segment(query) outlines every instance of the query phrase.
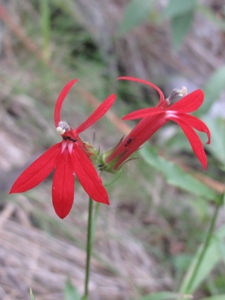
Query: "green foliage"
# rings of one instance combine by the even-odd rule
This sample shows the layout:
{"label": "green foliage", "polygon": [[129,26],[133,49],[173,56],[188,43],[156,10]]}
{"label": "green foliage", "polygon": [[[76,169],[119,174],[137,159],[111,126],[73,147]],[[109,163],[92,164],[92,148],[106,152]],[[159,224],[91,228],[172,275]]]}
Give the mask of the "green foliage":
{"label": "green foliage", "polygon": [[[190,288],[190,292],[192,293],[196,291],[196,290],[205,279],[208,278],[211,272],[215,267],[218,263],[224,259],[223,255],[225,254],[221,252],[221,246],[224,246],[225,230],[225,226],[223,226],[219,229],[218,229],[214,235],[214,237],[211,241],[203,260],[195,278],[195,280],[193,284]],[[185,292],[190,281],[191,276],[192,277],[195,266],[197,262],[202,249],[202,247],[200,247],[196,254],[190,267],[182,283],[180,290],[181,294]]]}
{"label": "green foliage", "polygon": [[168,5],[164,11],[164,17],[171,18],[177,17],[183,15],[184,15],[189,12],[194,10],[196,6],[197,2],[196,0],[183,1],[177,0],[170,0]]}
{"label": "green foliage", "polygon": [[65,284],[64,295],[65,296],[65,300],[80,300],[81,298],[81,297],[78,292],[77,290],[71,282],[70,279],[67,279]]}
{"label": "green foliage", "polygon": [[194,11],[192,11],[185,13],[186,14],[180,16],[176,16],[171,19],[171,28],[172,44],[175,49],[178,49],[181,44],[183,41],[186,35],[189,31],[191,27],[193,19],[194,13]]}
{"label": "green foliage", "polygon": [[147,164],[154,168],[162,173],[168,183],[177,187],[181,189],[189,192],[201,197],[212,200],[215,200],[216,194],[215,192],[192,176],[183,170],[175,164],[158,155],[156,151],[148,146],[145,146],[139,151],[141,156]]}
{"label": "green foliage", "polygon": [[178,49],[186,35],[189,31],[191,27],[193,21],[194,13],[196,6],[196,0],[183,1],[177,0],[170,0],[169,4],[166,8],[164,12],[164,17],[166,18],[170,18],[171,22],[171,32],[173,45],[175,49]]}
{"label": "green foliage", "polygon": [[119,27],[119,35],[123,35],[132,29],[144,22],[149,16],[152,9],[153,8],[156,1],[154,0],[140,0],[142,1],[136,0],[132,0],[127,6],[125,9],[124,15],[122,21],[122,22]]}
{"label": "green foliage", "polygon": [[49,1],[43,0],[41,0],[40,3],[41,19],[40,17],[42,35],[43,43],[43,50],[42,48],[44,59],[47,60],[50,58],[50,36],[50,14]]}
{"label": "green foliage", "polygon": [[204,120],[210,129],[212,138],[212,140],[209,146],[207,147],[211,153],[216,159],[216,160],[220,162],[220,169],[225,169],[225,133],[224,135],[225,129],[225,119],[219,118],[206,117]]}
{"label": "green foliage", "polygon": [[33,295],[32,289],[30,287],[30,300],[35,300],[35,299]]}
{"label": "green foliage", "polygon": [[210,77],[206,83],[204,87],[205,96],[204,101],[204,103],[197,113],[198,116],[203,115],[207,113],[211,107],[220,96],[222,91],[224,90],[225,84],[225,65],[223,65],[214,72]]}
{"label": "green foliage", "polygon": [[213,296],[205,298],[201,298],[201,300],[224,300],[225,298],[225,294],[221,295]]}
{"label": "green foliage", "polygon": [[154,293],[143,297],[139,300],[173,300],[177,299],[181,300],[182,299],[186,299],[183,296],[183,295],[171,292],[157,292],[159,293]]}
{"label": "green foliage", "polygon": [[224,207],[225,210],[225,191],[224,193],[223,201]]}

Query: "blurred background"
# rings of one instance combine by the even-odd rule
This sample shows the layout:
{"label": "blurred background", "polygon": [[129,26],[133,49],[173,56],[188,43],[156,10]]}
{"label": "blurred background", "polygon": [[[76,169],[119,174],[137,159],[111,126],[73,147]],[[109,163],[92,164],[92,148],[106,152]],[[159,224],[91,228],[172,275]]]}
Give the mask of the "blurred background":
{"label": "blurred background", "polygon": [[[100,206],[92,263],[90,287],[91,299],[140,299],[149,294],[162,291],[181,292],[186,274],[198,248],[204,240],[217,196],[224,192],[225,138],[225,6],[224,0],[159,0],[64,0],[0,0],[0,233],[0,300],[29,299],[29,288],[32,288],[36,300],[77,299],[69,298],[75,286],[79,294],[83,292],[88,197],[77,181],[73,208],[66,220],[61,220],[55,215],[51,202],[51,176],[40,185],[24,194],[7,195],[11,185],[21,172],[50,146],[61,140],[55,131],[53,116],[55,101],[62,88],[70,79],[77,78],[81,79],[72,89],[63,106],[62,117],[75,129],[111,93],[117,93],[117,102],[107,115],[81,135],[84,141],[94,142],[103,151],[110,149],[134,126],[135,122],[120,122],[123,116],[135,109],[156,105],[159,97],[154,90],[137,83],[119,82],[115,79],[119,76],[134,76],[150,81],[159,86],[167,97],[174,88],[187,87],[188,92],[201,88],[205,93],[204,106],[195,114],[207,123],[212,133],[212,144],[206,147],[208,158],[208,170],[204,172],[182,132],[176,125],[170,124],[159,130],[141,151],[135,155],[136,159],[125,165],[119,179],[113,184],[114,175],[102,174],[110,196],[111,207]],[[225,251],[224,239],[225,235],[224,213],[221,207],[217,221],[215,236],[193,288],[194,299],[225,299],[214,297],[225,294],[225,277],[224,273]],[[206,143],[206,137],[202,134],[201,139]]]}

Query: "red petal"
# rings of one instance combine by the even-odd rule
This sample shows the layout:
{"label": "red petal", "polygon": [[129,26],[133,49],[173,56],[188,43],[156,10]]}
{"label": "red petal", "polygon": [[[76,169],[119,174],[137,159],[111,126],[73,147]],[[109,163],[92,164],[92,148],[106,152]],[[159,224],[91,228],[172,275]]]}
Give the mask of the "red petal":
{"label": "red petal", "polygon": [[162,100],[163,102],[165,98],[163,93],[157,86],[152,83],[145,80],[144,80],[137,78],[125,76],[123,76],[116,79],[121,80],[126,80],[133,81],[145,84],[151,87],[152,87],[159,93],[160,97],[160,103]]}
{"label": "red petal", "polygon": [[56,167],[53,180],[52,191],[52,198],[53,204],[55,211],[60,218],[65,218],[71,210],[74,198],[74,173],[73,169],[70,155],[67,149],[66,151],[61,152],[58,158]]}
{"label": "red petal", "polygon": [[[107,162],[110,162],[116,158],[118,159],[114,169],[116,169],[133,153],[139,149],[139,147],[149,139],[150,139],[153,134],[168,121],[164,116],[165,112],[162,113],[164,114],[160,114],[142,119],[123,140],[107,159]],[[129,139],[131,143],[127,144],[127,142]]]}
{"label": "red petal", "polygon": [[62,90],[56,102],[54,114],[54,119],[55,125],[57,128],[59,121],[60,123],[61,119],[60,114],[62,105],[65,98],[74,84],[79,80],[77,79],[73,79],[73,80],[67,83]]}
{"label": "red petal", "polygon": [[87,120],[83,122],[80,126],[75,129],[76,133],[78,134],[82,132],[93,124],[101,118],[102,116],[106,114],[106,113],[111,107],[114,103],[116,99],[116,95],[114,94],[113,94],[108,97],[107,97],[105,101],[99,105],[97,109],[89,116]]}
{"label": "red petal", "polygon": [[177,112],[177,116],[189,124],[189,126],[190,126],[201,132],[203,132],[207,134],[208,139],[207,144],[210,144],[210,133],[209,129],[204,122],[199,119],[196,117],[188,114],[178,113]]}
{"label": "red petal", "polygon": [[109,204],[109,201],[107,192],[105,188],[102,183],[102,181],[89,158],[86,155],[82,150],[78,144],[74,143],[74,150],[72,154],[72,162],[73,168],[80,182],[84,189],[90,197],[94,200],[105,204]]}
{"label": "red petal", "polygon": [[202,104],[204,100],[204,94],[202,90],[196,90],[191,93],[185,96],[181,99],[175,103],[170,106],[168,110],[179,111],[183,113],[188,113],[196,111]]}
{"label": "red petal", "polygon": [[18,178],[13,185],[9,193],[17,193],[24,192],[34,187],[42,182],[52,171],[56,164],[57,157],[61,149],[61,143],[58,143],[50,148],[42,155],[29,166]]}
{"label": "red petal", "polygon": [[154,115],[165,113],[161,108],[156,107],[154,108],[146,108],[138,110],[137,110],[126,115],[121,119],[124,120],[132,120],[140,118],[145,118],[151,116],[156,116]]}
{"label": "red petal", "polygon": [[200,139],[193,129],[191,128],[189,124],[182,120],[175,117],[173,118],[171,118],[169,119],[175,122],[181,127],[189,141],[190,144],[194,152],[200,161],[203,167],[203,169],[206,169],[207,165],[207,158],[204,149],[203,145]]}

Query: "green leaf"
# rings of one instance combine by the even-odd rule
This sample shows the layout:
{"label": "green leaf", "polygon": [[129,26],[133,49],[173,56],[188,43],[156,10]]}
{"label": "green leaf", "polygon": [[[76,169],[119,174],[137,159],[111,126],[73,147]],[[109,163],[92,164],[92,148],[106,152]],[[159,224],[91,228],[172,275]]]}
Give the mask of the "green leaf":
{"label": "green leaf", "polygon": [[223,204],[225,210],[225,193],[224,191],[223,200]]}
{"label": "green leaf", "polygon": [[81,297],[78,292],[76,288],[73,285],[70,280],[71,279],[67,279],[65,285],[64,293],[65,297],[65,300],[80,300],[81,298]]}
{"label": "green leaf", "polygon": [[153,294],[147,295],[145,296],[140,299],[141,300],[169,300],[180,299],[178,300],[184,299],[188,299],[181,296],[183,296],[183,295],[175,293],[169,292],[158,292]]}
{"label": "green leaf", "polygon": [[30,287],[30,298],[31,300],[35,300],[34,296],[33,295],[32,289]]}
{"label": "green leaf", "polygon": [[171,28],[172,42],[175,49],[178,49],[181,44],[183,41],[186,35],[189,31],[191,27],[194,15],[194,11],[188,11],[188,12],[182,15],[176,16],[172,18],[171,23]]}
{"label": "green leaf", "polygon": [[225,167],[225,119],[221,119],[221,118],[214,119],[211,117],[205,117],[204,120],[209,128],[211,132],[212,139],[210,145],[207,146],[207,148],[220,163],[220,167]]}
{"label": "green leaf", "polygon": [[45,0],[41,0],[40,3],[41,19],[40,17],[42,35],[43,43],[43,49],[42,47],[44,59],[48,60],[49,59],[51,54],[50,43],[50,29],[51,31],[50,18],[51,18],[50,13],[49,2]]}
{"label": "green leaf", "polygon": [[123,19],[119,27],[119,35],[123,35],[146,20],[147,17],[149,16],[150,12],[154,5],[156,1],[154,0],[133,0],[126,6],[124,14]]}
{"label": "green leaf", "polygon": [[196,7],[197,1],[195,0],[184,1],[176,0],[170,0],[168,5],[165,9],[163,13],[164,17],[171,18],[177,17],[178,16],[183,15],[189,12],[194,10]]}
{"label": "green leaf", "polygon": [[197,114],[198,116],[204,114],[206,114],[214,103],[217,101],[220,96],[221,92],[225,89],[225,65],[223,65],[212,74],[212,75],[208,80],[204,88],[205,95],[204,102],[200,109],[199,109]]}
{"label": "green leaf", "polygon": [[221,295],[213,296],[210,297],[200,299],[202,300],[224,300],[225,298],[225,294]]}
{"label": "green leaf", "polygon": [[173,45],[175,49],[178,49],[191,27],[197,2],[196,0],[183,1],[177,0],[170,0],[169,4],[168,5],[165,9],[163,13],[163,17],[171,19],[171,32]]}
{"label": "green leaf", "polygon": [[[191,288],[190,292],[193,293],[199,286],[202,282],[204,280],[208,277],[210,273],[218,263],[222,260],[222,256],[223,254],[221,250],[221,243],[224,244],[223,240],[225,236],[225,226],[222,226],[216,233],[211,241],[211,242],[206,252],[203,260],[196,277],[192,287]],[[181,285],[180,292],[180,293],[184,293],[191,278],[200,254],[202,250],[202,245],[198,250],[188,271]]]}
{"label": "green leaf", "polygon": [[156,151],[148,146],[144,146],[139,152],[144,161],[152,167],[161,172],[168,183],[184,190],[192,193],[198,196],[200,196],[210,200],[215,200],[217,194],[207,186],[195,178],[189,173],[186,172],[174,163],[173,163],[158,155]]}

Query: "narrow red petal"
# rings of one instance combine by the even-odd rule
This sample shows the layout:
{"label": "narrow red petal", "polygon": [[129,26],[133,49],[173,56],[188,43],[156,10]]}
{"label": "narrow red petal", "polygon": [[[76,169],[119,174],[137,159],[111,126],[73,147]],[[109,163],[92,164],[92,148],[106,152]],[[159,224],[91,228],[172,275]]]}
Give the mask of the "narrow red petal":
{"label": "narrow red petal", "polygon": [[122,120],[132,120],[142,118],[144,118],[157,115],[158,114],[163,114],[166,112],[161,109],[161,108],[156,107],[154,108],[146,108],[134,111],[130,113],[129,113],[122,118]]}
{"label": "narrow red petal", "polygon": [[104,100],[104,102],[100,104],[96,110],[89,116],[87,120],[82,123],[82,124],[75,129],[76,133],[78,134],[82,132],[93,124],[97,121],[103,116],[104,116],[114,103],[116,99],[116,95],[114,94],[112,94]]}
{"label": "narrow red petal", "polygon": [[[123,139],[123,140],[119,145],[107,159],[107,162],[110,162],[116,158],[119,158],[116,164],[114,169],[116,169],[131,155],[136,151],[140,148],[139,147],[149,139],[150,139],[153,134],[162,126],[169,121],[163,116],[165,116],[165,112],[162,113],[164,114],[160,114],[145,118],[140,121],[132,130],[127,137]],[[127,141],[131,141],[128,144]]]}
{"label": "narrow red petal", "polygon": [[62,105],[65,99],[65,98],[74,84],[79,80],[77,79],[73,79],[65,85],[57,99],[55,107],[54,116],[54,121],[56,128],[58,125],[58,124],[61,120],[60,114]]}
{"label": "narrow red petal", "polygon": [[50,148],[36,160],[19,176],[13,185],[9,193],[9,194],[13,193],[17,193],[24,192],[34,187],[39,184],[51,173],[55,166],[56,165],[56,161],[60,151],[61,151],[61,143],[58,143]]}
{"label": "narrow red petal", "polygon": [[205,143],[210,144],[210,131],[208,127],[207,127],[205,123],[196,117],[188,114],[181,113],[177,113],[177,116],[186,122],[192,127],[197,130],[201,132],[203,132],[207,134],[208,139],[209,140]]}
{"label": "narrow red petal", "polygon": [[175,117],[169,119],[177,123],[182,129],[188,139],[191,146],[195,154],[201,163],[203,167],[204,171],[206,169],[207,165],[207,158],[204,149],[203,145],[200,139],[196,133],[190,126],[189,124],[182,120]]}
{"label": "narrow red petal", "polygon": [[163,99],[165,98],[163,93],[157,86],[152,83],[145,80],[143,80],[138,78],[126,76],[123,76],[116,79],[121,80],[125,80],[138,82],[149,86],[153,88],[159,93],[160,97],[160,102],[165,100]]}
{"label": "narrow red petal", "polygon": [[72,162],[73,168],[80,182],[84,189],[90,197],[94,200],[105,204],[109,204],[109,200],[107,192],[105,188],[102,183],[102,181],[92,163],[90,160],[82,150],[78,144],[74,143],[74,150],[72,154]]}
{"label": "narrow red petal", "polygon": [[56,167],[53,179],[52,192],[52,200],[55,211],[57,215],[61,218],[65,218],[71,210],[74,198],[74,172],[73,170],[69,152],[67,150],[62,152],[61,152],[58,158]]}
{"label": "narrow red petal", "polygon": [[202,104],[204,100],[204,94],[202,90],[196,90],[191,93],[185,96],[181,99],[175,103],[170,106],[168,110],[179,111],[179,112],[188,113],[196,111]]}

